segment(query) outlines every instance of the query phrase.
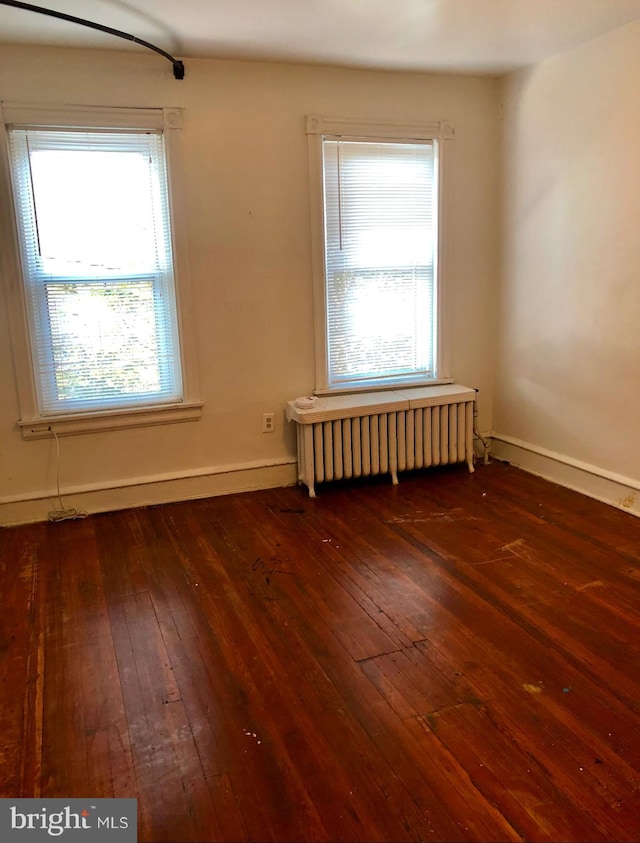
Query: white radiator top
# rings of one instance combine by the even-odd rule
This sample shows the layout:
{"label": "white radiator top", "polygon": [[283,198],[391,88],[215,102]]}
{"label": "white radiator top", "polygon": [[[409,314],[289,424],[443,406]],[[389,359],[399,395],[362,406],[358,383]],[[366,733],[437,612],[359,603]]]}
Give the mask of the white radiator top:
{"label": "white radiator top", "polygon": [[295,400],[287,402],[286,416],[289,421],[295,421],[300,424],[310,424],[367,415],[373,415],[446,404],[473,401],[476,394],[474,389],[457,384],[406,388],[374,392],[367,392],[344,395],[334,395],[318,397],[314,407],[309,409],[301,409],[295,405]]}

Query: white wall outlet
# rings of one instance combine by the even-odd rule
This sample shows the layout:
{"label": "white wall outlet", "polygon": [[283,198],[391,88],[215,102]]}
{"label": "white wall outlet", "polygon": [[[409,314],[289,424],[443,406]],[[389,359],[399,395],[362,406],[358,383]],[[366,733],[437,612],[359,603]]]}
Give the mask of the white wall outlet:
{"label": "white wall outlet", "polygon": [[262,417],[262,432],[264,433],[275,432],[275,417],[274,413],[264,413]]}

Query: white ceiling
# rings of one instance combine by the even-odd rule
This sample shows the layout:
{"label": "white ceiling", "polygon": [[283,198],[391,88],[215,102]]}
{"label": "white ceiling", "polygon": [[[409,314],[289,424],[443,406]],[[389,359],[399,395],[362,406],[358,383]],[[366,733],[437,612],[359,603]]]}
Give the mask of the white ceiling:
{"label": "white ceiling", "polygon": [[[640,0],[41,0],[37,5],[86,18],[137,36],[185,60],[187,76],[189,56],[290,61],[405,70],[454,71],[499,74],[547,58],[632,21],[640,19]],[[0,5],[0,44],[19,43],[144,50],[141,46],[79,26],[27,11]]]}

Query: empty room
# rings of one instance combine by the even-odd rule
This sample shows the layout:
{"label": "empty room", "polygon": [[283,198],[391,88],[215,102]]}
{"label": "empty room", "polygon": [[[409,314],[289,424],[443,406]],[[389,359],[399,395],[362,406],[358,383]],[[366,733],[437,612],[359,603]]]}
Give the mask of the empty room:
{"label": "empty room", "polygon": [[0,0],[0,830],[3,841],[107,838],[122,841],[635,841],[640,837],[640,245],[636,229],[640,214],[640,0],[42,0],[37,4]]}

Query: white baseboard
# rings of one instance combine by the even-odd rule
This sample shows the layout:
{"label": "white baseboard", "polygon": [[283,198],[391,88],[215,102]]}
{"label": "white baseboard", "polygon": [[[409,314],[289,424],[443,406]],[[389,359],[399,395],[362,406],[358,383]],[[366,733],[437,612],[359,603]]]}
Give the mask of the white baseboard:
{"label": "white baseboard", "polygon": [[491,438],[491,453],[497,459],[506,461],[531,473],[640,517],[640,480],[629,478],[548,450],[500,433],[492,433]]}
{"label": "white baseboard", "polygon": [[[240,492],[294,485],[297,481],[297,464],[295,458],[283,458],[274,460],[250,462],[232,465],[211,467],[179,473],[132,478],[117,482],[76,486],[62,489],[62,501],[65,507],[75,507],[79,510],[94,513],[229,494]],[[47,520],[50,511],[60,509],[55,491],[42,491],[26,495],[0,498],[0,527]]]}
{"label": "white baseboard", "polygon": [[[259,461],[200,469],[187,472],[132,478],[117,482],[69,487],[62,490],[63,505],[94,513],[237,493],[247,491],[294,485],[297,481],[297,464],[295,458],[283,458],[269,461]],[[640,517],[640,480],[622,476],[500,433],[491,433],[491,454],[497,459],[506,461],[529,472]],[[22,496],[0,497],[0,527],[47,520],[49,511],[60,508],[54,491],[41,491]]]}

